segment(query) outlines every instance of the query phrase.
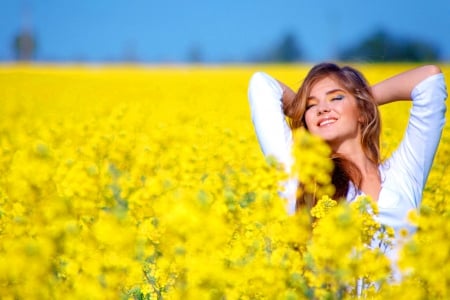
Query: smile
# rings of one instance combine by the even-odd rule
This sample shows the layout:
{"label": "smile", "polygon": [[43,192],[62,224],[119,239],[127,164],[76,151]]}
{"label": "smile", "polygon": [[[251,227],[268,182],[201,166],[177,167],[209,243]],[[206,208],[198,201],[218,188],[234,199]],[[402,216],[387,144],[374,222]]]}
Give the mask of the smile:
{"label": "smile", "polygon": [[318,127],[321,127],[335,123],[338,120],[334,118],[328,118],[326,119],[320,120],[318,123]]}

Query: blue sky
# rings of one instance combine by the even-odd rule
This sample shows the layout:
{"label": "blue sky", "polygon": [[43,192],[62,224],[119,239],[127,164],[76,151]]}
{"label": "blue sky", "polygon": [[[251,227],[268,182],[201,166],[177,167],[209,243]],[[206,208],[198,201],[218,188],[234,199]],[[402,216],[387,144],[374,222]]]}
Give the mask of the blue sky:
{"label": "blue sky", "polygon": [[375,0],[371,1],[355,0],[316,0],[312,1],[294,0],[231,0],[225,1],[201,0],[34,0],[0,0],[0,61],[13,60],[12,39],[22,27],[31,27],[38,37],[37,59],[41,60],[74,61],[115,61],[131,54],[142,61],[179,62],[185,60],[192,49],[198,48],[204,60],[221,62],[232,61],[243,61],[261,54],[281,39],[286,32],[292,32],[296,37],[305,59],[309,61],[332,60],[338,51],[354,45],[381,27],[397,37],[417,38],[440,48],[442,59],[450,61],[450,0],[444,0]]}

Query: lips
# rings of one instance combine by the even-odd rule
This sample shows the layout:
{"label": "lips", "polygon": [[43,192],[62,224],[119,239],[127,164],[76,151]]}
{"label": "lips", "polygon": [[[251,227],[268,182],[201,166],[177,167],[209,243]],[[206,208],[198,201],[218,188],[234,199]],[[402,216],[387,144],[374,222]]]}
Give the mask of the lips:
{"label": "lips", "polygon": [[332,117],[328,117],[330,118],[325,118],[321,119],[318,121],[317,126],[320,127],[326,126],[334,123],[338,120],[337,119]]}

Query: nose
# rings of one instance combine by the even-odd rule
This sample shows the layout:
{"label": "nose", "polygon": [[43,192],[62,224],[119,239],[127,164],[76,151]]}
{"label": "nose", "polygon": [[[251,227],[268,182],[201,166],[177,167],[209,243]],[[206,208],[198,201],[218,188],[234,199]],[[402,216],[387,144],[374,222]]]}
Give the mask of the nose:
{"label": "nose", "polygon": [[317,115],[319,115],[319,116],[325,113],[326,113],[330,112],[330,108],[328,102],[326,101],[327,102],[322,102],[318,104],[317,111]]}

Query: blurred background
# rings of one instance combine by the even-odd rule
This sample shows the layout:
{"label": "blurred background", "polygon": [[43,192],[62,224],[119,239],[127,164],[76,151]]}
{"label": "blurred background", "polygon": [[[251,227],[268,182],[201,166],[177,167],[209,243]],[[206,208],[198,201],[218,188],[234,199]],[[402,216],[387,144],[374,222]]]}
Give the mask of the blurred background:
{"label": "blurred background", "polygon": [[317,0],[313,1],[295,0],[231,0],[227,1],[197,0],[186,1],[176,0],[0,0],[0,62],[26,61],[60,63],[143,63],[156,64],[205,63],[314,62],[328,60],[346,60],[362,62],[421,61],[450,61],[450,0],[413,1],[409,0],[382,0],[372,1],[350,0]]}

